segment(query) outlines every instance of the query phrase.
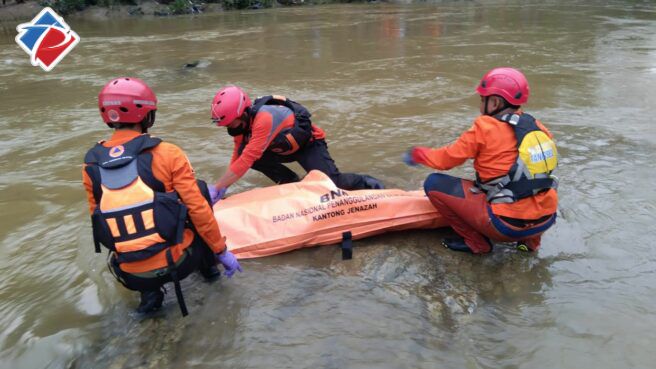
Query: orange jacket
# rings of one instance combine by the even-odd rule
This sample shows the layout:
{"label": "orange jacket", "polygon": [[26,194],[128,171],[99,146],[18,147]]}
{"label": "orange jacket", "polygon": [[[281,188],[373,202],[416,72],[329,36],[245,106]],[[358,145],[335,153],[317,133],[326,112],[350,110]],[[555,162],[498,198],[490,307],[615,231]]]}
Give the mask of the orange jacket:
{"label": "orange jacket", "polygon": [[[170,143],[163,142],[151,150],[153,156],[152,165],[153,175],[163,183],[167,192],[176,191],[188,209],[189,216],[198,233],[211,249],[216,253],[223,251],[226,246],[211,208],[198,189],[193,169],[183,151],[178,147]],[[152,257],[141,261],[119,264],[122,270],[129,273],[139,273],[166,267],[167,266],[165,250]],[[116,130],[110,140],[103,142],[103,146],[110,147],[123,144],[138,136],[138,132],[127,130]],[[183,242],[170,248],[174,260],[178,260],[182,253],[193,241],[194,233],[189,229],[185,229]],[[86,192],[91,214],[97,206],[93,194],[92,183],[83,166],[83,182]]]}
{"label": "orange jacket", "polygon": [[[448,170],[462,164],[469,159],[474,159],[473,165],[481,180],[485,181],[505,175],[516,161],[518,153],[515,135],[511,126],[490,116],[483,115],[476,118],[471,128],[464,132],[454,144],[435,149],[420,147],[414,149],[412,155],[414,161],[439,170]],[[553,188],[542,193],[510,203],[490,204],[494,214],[519,219],[537,219],[556,212],[558,200],[557,193]],[[551,139],[552,135],[539,121],[535,122]]]}
{"label": "orange jacket", "polygon": [[[229,170],[238,177],[243,176],[252,166],[254,162],[261,158],[264,152],[269,146],[273,140],[281,131],[294,126],[294,115],[291,110],[285,107],[274,105],[266,105],[256,114],[250,126],[251,134],[248,142],[239,156],[239,149],[244,139],[244,135],[239,135],[234,137],[234,149]],[[313,139],[317,140],[326,138],[323,130],[316,126],[312,125],[313,135]],[[276,116],[269,111],[270,107],[282,108],[283,114],[276,114]]]}

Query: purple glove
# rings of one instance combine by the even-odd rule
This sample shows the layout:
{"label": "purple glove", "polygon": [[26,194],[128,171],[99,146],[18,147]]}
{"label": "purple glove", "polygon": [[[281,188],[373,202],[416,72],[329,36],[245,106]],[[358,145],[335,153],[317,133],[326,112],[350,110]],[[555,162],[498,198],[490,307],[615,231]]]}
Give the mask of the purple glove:
{"label": "purple glove", "polygon": [[208,189],[211,199],[211,204],[213,205],[217,202],[222,199],[227,191],[227,188],[224,188],[218,189],[213,185],[209,185],[208,183]]}
{"label": "purple glove", "polygon": [[230,279],[237,271],[242,272],[242,268],[236,258],[229,250],[225,249],[223,252],[216,254],[217,260],[222,264],[225,269],[225,275]]}
{"label": "purple glove", "polygon": [[416,166],[419,164],[415,161],[414,161],[412,153],[414,149],[414,147],[404,153],[402,159],[405,164],[409,166]]}

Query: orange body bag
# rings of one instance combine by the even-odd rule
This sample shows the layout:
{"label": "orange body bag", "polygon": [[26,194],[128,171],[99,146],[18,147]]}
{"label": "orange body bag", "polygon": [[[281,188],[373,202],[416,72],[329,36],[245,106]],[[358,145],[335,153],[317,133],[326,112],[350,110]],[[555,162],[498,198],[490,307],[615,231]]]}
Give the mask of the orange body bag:
{"label": "orange body bag", "polygon": [[214,210],[221,232],[227,239],[228,249],[241,259],[269,256],[309,246],[335,244],[342,240],[344,232],[350,232],[354,240],[390,231],[442,227],[447,225],[422,191],[384,190],[361,190],[347,191],[338,189],[328,176],[319,171],[312,171],[300,182],[257,189],[234,195],[215,204]]}

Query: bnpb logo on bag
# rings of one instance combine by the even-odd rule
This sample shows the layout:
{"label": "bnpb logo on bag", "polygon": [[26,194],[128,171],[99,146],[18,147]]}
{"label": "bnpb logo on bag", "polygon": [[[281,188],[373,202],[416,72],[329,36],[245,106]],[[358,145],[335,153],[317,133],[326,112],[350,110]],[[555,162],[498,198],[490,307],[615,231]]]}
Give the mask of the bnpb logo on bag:
{"label": "bnpb logo on bag", "polygon": [[46,71],[50,71],[79,43],[80,39],[78,35],[73,31],[70,28],[60,16],[50,8],[46,6],[31,22],[21,24],[17,26],[18,34],[15,39],[19,46],[29,54],[32,66],[39,66]]}

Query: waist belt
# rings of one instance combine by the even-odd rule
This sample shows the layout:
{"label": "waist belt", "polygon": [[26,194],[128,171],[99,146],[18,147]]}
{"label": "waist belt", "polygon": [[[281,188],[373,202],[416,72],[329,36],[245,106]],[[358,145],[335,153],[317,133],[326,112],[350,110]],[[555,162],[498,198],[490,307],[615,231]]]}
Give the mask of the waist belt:
{"label": "waist belt", "polygon": [[[129,273],[132,275],[141,278],[154,278],[161,277],[169,273],[168,259],[167,262],[167,266],[158,269],[154,269],[146,272],[136,273]],[[186,259],[189,256],[187,255],[192,253],[192,247],[187,247],[183,252],[178,260],[174,264],[176,267],[183,263]]]}
{"label": "waist belt", "polygon": [[530,219],[532,220],[514,218],[503,216],[496,216],[501,219],[507,223],[516,227],[523,228],[529,226],[538,224],[544,222],[554,215],[550,214],[537,219]]}
{"label": "waist belt", "polygon": [[557,216],[555,213],[549,216],[550,218],[542,223],[535,226],[522,229],[514,229],[507,225],[502,219],[498,217],[492,212],[490,207],[488,207],[488,214],[491,221],[494,227],[502,234],[508,237],[520,239],[528,237],[544,232],[554,224]]}

